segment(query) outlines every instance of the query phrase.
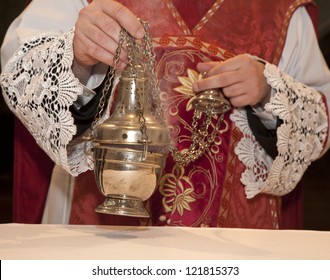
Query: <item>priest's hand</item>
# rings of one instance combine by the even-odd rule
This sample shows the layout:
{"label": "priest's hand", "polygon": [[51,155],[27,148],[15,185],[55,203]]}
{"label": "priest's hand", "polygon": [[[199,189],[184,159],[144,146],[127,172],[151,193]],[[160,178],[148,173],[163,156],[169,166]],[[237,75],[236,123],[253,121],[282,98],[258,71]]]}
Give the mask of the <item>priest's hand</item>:
{"label": "priest's hand", "polygon": [[[126,29],[132,36],[138,39],[142,38],[144,35],[144,29],[137,17],[127,8],[115,1],[109,0],[94,0],[87,6],[80,11],[75,26],[75,33],[73,43],[73,47],[76,64],[87,69],[100,62],[113,66],[113,60],[118,44],[119,34],[122,27]],[[127,63],[127,54],[124,48],[121,52],[119,60],[116,66],[119,69],[124,68]]]}
{"label": "priest's hand", "polygon": [[206,72],[203,79],[196,82],[193,86],[194,92],[199,92],[208,89],[217,88],[221,88],[224,95],[234,107],[241,107],[249,105],[253,106],[258,105],[262,106],[269,101],[271,89],[269,85],[267,84],[266,79],[263,74],[264,68],[264,64],[254,59],[248,55],[239,55],[222,62],[214,62],[198,63],[197,70],[201,72]]}

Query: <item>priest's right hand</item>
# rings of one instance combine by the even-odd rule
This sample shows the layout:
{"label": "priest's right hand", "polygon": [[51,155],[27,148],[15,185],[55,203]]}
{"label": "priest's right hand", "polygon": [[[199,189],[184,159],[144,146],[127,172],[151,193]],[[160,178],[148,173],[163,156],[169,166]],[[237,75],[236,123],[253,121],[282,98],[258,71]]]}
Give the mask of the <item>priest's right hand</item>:
{"label": "priest's right hand", "polygon": [[[84,67],[89,68],[100,62],[113,66],[113,60],[118,44],[119,34],[122,27],[126,29],[132,36],[140,40],[145,34],[144,29],[139,20],[129,9],[117,2],[112,0],[93,0],[89,5],[82,9],[79,13],[77,21],[75,25],[75,33],[73,42],[73,46],[75,61],[80,65]],[[127,54],[124,49],[121,52],[116,68],[123,69],[127,63]]]}

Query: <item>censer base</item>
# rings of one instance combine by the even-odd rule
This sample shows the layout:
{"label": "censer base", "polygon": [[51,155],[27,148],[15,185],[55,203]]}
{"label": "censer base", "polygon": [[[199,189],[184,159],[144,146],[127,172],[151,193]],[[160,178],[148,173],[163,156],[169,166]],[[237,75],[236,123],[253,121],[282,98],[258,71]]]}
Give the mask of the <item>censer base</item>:
{"label": "censer base", "polygon": [[95,211],[99,213],[127,216],[145,218],[149,218],[150,216],[148,212],[144,208],[142,200],[135,198],[125,196],[119,197],[112,197],[108,196],[103,203],[96,208]]}

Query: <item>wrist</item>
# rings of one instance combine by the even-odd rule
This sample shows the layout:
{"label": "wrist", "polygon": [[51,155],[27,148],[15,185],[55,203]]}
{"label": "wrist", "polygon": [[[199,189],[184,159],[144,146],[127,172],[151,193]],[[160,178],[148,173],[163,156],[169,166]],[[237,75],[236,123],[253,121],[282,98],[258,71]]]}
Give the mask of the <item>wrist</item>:
{"label": "wrist", "polygon": [[93,67],[94,66],[84,66],[78,63],[76,59],[74,59],[72,66],[72,70],[74,74],[81,84],[86,85],[89,78],[91,74]]}

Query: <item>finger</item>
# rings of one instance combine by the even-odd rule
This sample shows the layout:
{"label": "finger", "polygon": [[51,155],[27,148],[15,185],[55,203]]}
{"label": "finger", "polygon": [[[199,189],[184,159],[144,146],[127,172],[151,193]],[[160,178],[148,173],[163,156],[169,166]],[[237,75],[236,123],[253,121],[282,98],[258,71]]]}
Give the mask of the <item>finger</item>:
{"label": "finger", "polygon": [[240,107],[249,105],[253,106],[259,103],[259,101],[253,93],[254,92],[246,92],[244,88],[240,85],[236,85],[231,87],[225,88],[222,90],[227,99],[234,105],[232,106]]}
{"label": "finger", "polygon": [[[114,54],[115,53],[118,46],[118,37],[113,36],[112,34],[110,35],[102,29],[95,25],[86,25],[86,26],[83,30],[82,28],[78,29],[82,34],[92,41],[97,45]],[[122,46],[122,51],[120,55],[120,59],[124,61],[127,60],[127,54],[126,56],[125,46]],[[118,24],[112,23],[114,24],[118,26]]]}
{"label": "finger", "polygon": [[242,61],[239,57],[235,57],[218,63],[208,71],[206,76],[211,76],[228,72],[232,72],[237,71],[242,67]]}
{"label": "finger", "polygon": [[236,96],[235,97],[229,98],[229,100],[232,106],[237,108],[239,107],[243,107],[249,105],[250,105],[246,95],[244,94]]}
{"label": "finger", "polygon": [[225,97],[230,99],[231,98],[239,96],[246,94],[245,88],[244,87],[242,83],[237,83],[230,86],[222,88],[222,91]]}
{"label": "finger", "polygon": [[[108,38],[107,43],[103,44],[99,44],[95,38],[90,38],[83,33],[76,29],[76,33],[74,44],[75,59],[82,65],[93,65],[99,62],[102,62],[109,65],[113,66],[114,62],[113,60],[115,51],[117,46],[115,41],[109,42],[113,39]],[[118,68],[120,68],[127,64],[127,57],[125,53],[121,53],[119,60],[116,66]]]}
{"label": "finger", "polygon": [[219,62],[215,61],[209,61],[211,62],[206,62],[198,63],[197,66],[197,71],[199,71],[201,73],[207,72],[212,68],[216,66]]}
{"label": "finger", "polygon": [[241,76],[237,75],[236,71],[230,71],[232,72],[227,72],[213,76],[210,76],[197,81],[193,84],[193,89],[195,92],[199,92],[205,90],[215,88],[224,88],[241,82]]}
{"label": "finger", "polygon": [[242,81],[237,72],[239,71],[241,65],[240,64],[239,59],[234,59],[234,58],[226,61],[218,62],[213,61],[204,63],[199,63],[197,66],[197,70],[201,72],[205,72],[204,78],[202,80],[198,81],[194,84],[193,88],[195,92],[201,91],[207,89],[220,87],[220,88],[229,86]]}
{"label": "finger", "polygon": [[[140,39],[144,37],[145,33],[144,28],[137,17],[127,8],[119,3],[115,1],[107,0],[109,1],[102,1],[101,3],[102,9],[107,15],[115,20],[121,26],[125,29],[134,37]],[[118,36],[119,32],[117,29],[117,34]]]}
{"label": "finger", "polygon": [[[119,36],[121,29],[121,27],[117,21],[116,21],[108,15],[101,9],[98,7],[90,6],[84,9],[79,12],[79,16],[76,25],[76,29],[78,28],[84,33],[92,40],[94,36],[98,41],[97,36],[100,36],[101,43],[106,44],[106,39],[110,38],[114,41],[118,41]],[[104,32],[107,36],[102,35]]]}

